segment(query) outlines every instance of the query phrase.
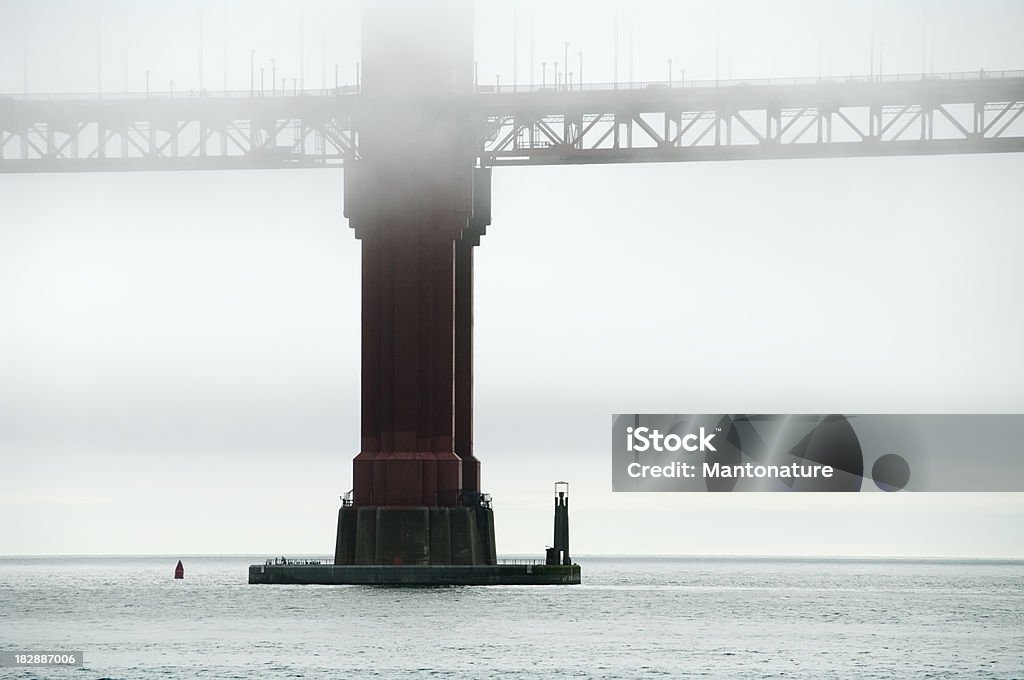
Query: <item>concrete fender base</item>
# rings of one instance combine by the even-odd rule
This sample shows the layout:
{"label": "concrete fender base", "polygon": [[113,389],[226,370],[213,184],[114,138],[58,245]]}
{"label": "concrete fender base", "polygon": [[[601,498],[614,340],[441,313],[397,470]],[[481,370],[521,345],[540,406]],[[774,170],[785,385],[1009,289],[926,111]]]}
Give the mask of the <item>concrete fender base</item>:
{"label": "concrete fender base", "polygon": [[429,566],[438,565],[458,565],[475,566],[496,564],[493,511],[488,508],[456,507],[396,506],[349,506],[340,508],[335,554],[335,565]]}
{"label": "concrete fender base", "polygon": [[375,553],[373,564],[382,565],[413,565],[430,564],[431,557],[430,524],[430,513],[427,507],[397,507],[388,509],[378,508],[376,512]]}
{"label": "concrete fender base", "polygon": [[250,565],[249,570],[249,584],[316,585],[464,586],[489,585],[575,585],[581,582],[580,565],[538,565],[486,565],[482,566],[452,565]]}

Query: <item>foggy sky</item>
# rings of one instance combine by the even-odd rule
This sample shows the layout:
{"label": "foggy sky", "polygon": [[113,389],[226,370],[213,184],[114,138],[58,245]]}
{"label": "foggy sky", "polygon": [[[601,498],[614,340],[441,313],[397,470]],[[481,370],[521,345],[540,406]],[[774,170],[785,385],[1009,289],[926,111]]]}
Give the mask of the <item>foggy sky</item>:
{"label": "foggy sky", "polygon": [[[1019,311],[1024,246],[1020,154],[984,156],[497,169],[494,175],[494,222],[477,253],[476,447],[485,489],[494,495],[499,552],[539,552],[551,539],[550,484],[560,478],[572,482],[574,549],[580,553],[661,553],[1024,556],[1024,497],[1013,494],[807,496],[612,494],[608,461],[610,414],[617,412],[1019,412],[1024,410],[1024,328]],[[359,247],[341,214],[341,170],[0,176],[0,553],[326,553],[332,551],[339,494],[351,488],[351,462],[359,443]],[[640,3],[620,15],[620,80],[628,74],[628,23],[633,22],[635,79],[664,79],[668,57],[691,78],[713,78],[716,23],[722,77],[803,76],[823,72],[868,72],[871,33],[883,47],[885,72],[935,70],[1024,68],[1023,5],[1011,2],[782,4]],[[198,4],[31,2],[0,1],[0,92],[21,92],[28,49],[30,92],[96,90],[96,34],[100,34],[101,85],[111,92],[142,89],[146,67],[154,80],[198,89]],[[206,3],[203,13],[205,87],[221,88],[225,5],[228,9],[228,86],[248,90],[250,48],[267,69],[272,55],[290,82],[297,72],[299,33],[304,34],[307,87],[320,87],[322,62],[353,72],[358,50],[354,3],[308,2],[300,16],[282,3]],[[611,80],[612,4],[573,3],[537,14],[534,60],[563,61],[564,40],[583,50],[588,80]],[[511,83],[511,1],[483,5],[477,20],[481,78]],[[529,1],[519,3],[519,81],[529,82]],[[323,24],[339,35],[321,54]]]}

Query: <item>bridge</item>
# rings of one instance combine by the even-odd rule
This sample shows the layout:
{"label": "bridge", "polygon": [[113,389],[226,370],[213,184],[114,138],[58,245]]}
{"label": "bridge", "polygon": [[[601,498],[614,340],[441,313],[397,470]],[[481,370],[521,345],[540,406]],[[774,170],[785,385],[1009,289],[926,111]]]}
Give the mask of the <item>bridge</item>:
{"label": "bridge", "polygon": [[[445,98],[464,118],[479,166],[697,161],[1014,152],[1024,151],[1024,71],[981,71],[856,77],[563,85],[555,87],[474,86],[471,92]],[[122,95],[0,95],[0,173],[164,170],[330,168],[360,158],[358,119],[373,115],[375,105],[354,86],[286,92],[133,93]],[[399,111],[395,126],[404,125]]]}
{"label": "bridge", "polygon": [[439,0],[428,4],[397,0],[378,0],[363,7],[362,79],[358,87],[285,92],[151,93],[116,96],[37,95],[0,97],[0,173],[344,167],[345,214],[362,246],[361,441],[353,466],[353,489],[340,507],[332,582],[346,582],[345,566],[496,565],[493,514],[473,448],[473,254],[490,222],[491,170],[505,166],[1024,152],[1024,71],[974,72],[780,80],[653,82],[520,87],[481,86],[474,74],[472,0]]}

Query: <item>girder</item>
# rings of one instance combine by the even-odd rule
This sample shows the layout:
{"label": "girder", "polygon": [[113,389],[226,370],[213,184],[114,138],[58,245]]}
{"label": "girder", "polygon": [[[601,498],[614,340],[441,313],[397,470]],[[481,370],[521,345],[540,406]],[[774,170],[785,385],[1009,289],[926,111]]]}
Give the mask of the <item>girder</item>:
{"label": "girder", "polygon": [[[463,114],[481,166],[533,165],[1018,152],[1024,149],[1024,71],[978,72],[824,80],[812,79],[598,85],[569,88],[478,88],[475,93],[445,100]],[[0,172],[56,172],[338,167],[359,156],[359,123],[396,104],[343,88],[287,95],[253,96],[249,93],[162,94],[114,96],[41,95],[0,97]]]}

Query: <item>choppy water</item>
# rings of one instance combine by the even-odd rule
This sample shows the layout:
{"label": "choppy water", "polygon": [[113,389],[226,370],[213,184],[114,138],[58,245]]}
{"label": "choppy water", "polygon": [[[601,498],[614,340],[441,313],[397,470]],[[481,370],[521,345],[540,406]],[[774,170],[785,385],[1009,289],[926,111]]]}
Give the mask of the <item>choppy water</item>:
{"label": "choppy water", "polygon": [[249,586],[246,565],[263,560],[249,557],[185,557],[186,580],[171,579],[177,557],[113,558],[0,558],[0,648],[83,649],[84,669],[0,670],[1,677],[138,678],[516,677],[655,678],[1024,678],[1024,561],[803,560],[710,558],[581,558],[585,585],[573,587],[515,587],[395,588],[344,586]]}

